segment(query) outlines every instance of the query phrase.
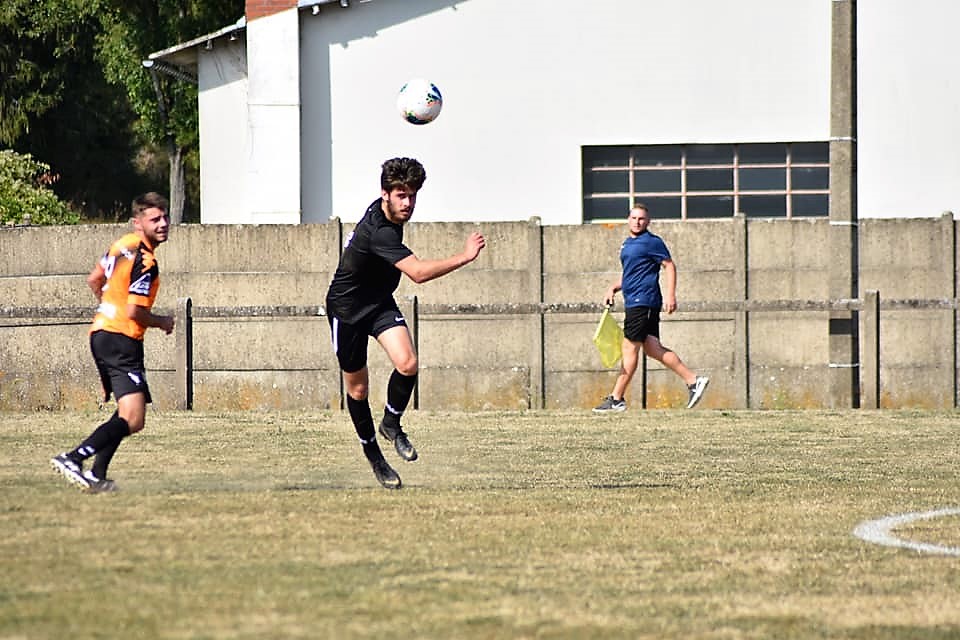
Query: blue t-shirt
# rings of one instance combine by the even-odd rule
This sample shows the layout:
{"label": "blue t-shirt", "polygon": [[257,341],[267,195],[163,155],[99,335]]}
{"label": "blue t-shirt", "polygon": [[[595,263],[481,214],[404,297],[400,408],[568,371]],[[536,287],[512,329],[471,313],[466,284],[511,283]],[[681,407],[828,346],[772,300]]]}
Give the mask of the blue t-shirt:
{"label": "blue t-shirt", "polygon": [[621,247],[620,258],[623,269],[621,286],[625,307],[650,307],[658,309],[662,308],[662,297],[659,285],[659,275],[662,262],[671,258],[669,251],[661,238],[649,232],[644,232],[638,236],[625,239]]}

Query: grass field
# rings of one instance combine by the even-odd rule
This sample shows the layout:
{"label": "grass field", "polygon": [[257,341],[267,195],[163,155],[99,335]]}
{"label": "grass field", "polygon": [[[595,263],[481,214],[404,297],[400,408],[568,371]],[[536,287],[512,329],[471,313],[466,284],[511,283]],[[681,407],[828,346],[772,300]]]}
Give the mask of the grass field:
{"label": "grass field", "polygon": [[[960,558],[871,544],[851,535],[858,523],[890,515],[960,506],[960,414],[953,412],[794,412],[632,411],[611,417],[581,412],[410,413],[406,423],[422,459],[406,464],[384,447],[406,484],[400,492],[381,490],[363,458],[345,413],[150,413],[146,430],[123,443],[110,470],[121,491],[91,496],[78,493],[48,467],[49,457],[78,443],[107,413],[0,414],[0,441],[6,462],[0,469],[0,640],[47,638],[769,638],[943,639],[960,637]],[[960,515],[914,522],[893,533],[935,545],[960,546]]]}

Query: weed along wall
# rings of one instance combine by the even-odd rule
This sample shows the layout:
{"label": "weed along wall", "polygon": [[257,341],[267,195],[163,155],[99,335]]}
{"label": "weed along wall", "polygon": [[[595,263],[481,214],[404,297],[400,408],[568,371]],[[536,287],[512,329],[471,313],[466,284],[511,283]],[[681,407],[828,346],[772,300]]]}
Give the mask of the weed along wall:
{"label": "weed along wall", "polygon": [[[650,229],[666,240],[679,269],[679,313],[663,317],[661,336],[692,368],[712,378],[703,408],[955,407],[957,402],[957,236],[952,214],[933,219],[862,220],[857,224],[856,268],[857,296],[830,299],[830,281],[838,276],[831,235],[837,228],[826,219],[655,221]],[[609,392],[618,371],[603,369],[591,340],[605,288],[619,275],[618,253],[626,226],[541,226],[537,218],[524,223],[409,223],[404,240],[422,258],[442,257],[460,251],[469,232],[479,227],[488,243],[477,262],[423,286],[404,280],[396,295],[416,337],[422,367],[414,404],[423,409],[467,409],[590,408]],[[341,408],[343,392],[322,303],[349,225],[335,221],[313,225],[181,225],[157,252],[162,274],[157,308],[178,312],[180,326],[173,336],[150,331],[146,340],[148,375],[156,407],[210,409]],[[84,278],[101,252],[128,228],[123,224],[51,228],[17,227],[0,229],[0,410],[95,408],[99,385],[85,335],[95,305]],[[626,399],[633,408],[681,407],[687,394],[678,378],[649,359],[634,380]],[[377,347],[371,345],[372,402],[381,405],[390,365]],[[833,345],[838,341],[852,347],[841,362]]]}

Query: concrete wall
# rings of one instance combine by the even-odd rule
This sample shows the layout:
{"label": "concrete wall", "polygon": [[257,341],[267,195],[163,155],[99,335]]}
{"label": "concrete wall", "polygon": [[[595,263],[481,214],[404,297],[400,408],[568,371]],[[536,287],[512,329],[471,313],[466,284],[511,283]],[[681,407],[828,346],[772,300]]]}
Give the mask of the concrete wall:
{"label": "concrete wall", "polygon": [[[625,233],[624,226],[542,226],[536,220],[485,224],[415,222],[407,226],[406,243],[422,258],[442,257],[460,251],[468,232],[480,227],[489,244],[475,264],[419,287],[405,280],[396,295],[417,333],[421,364],[418,407],[433,409],[590,408],[610,390],[617,370],[602,370],[591,339],[605,287],[619,275],[618,250]],[[678,264],[680,313],[664,318],[661,336],[691,367],[712,377],[705,408],[837,407],[830,384],[828,280],[832,270],[828,220],[750,220],[740,217],[730,220],[676,222],[654,221],[652,230],[665,238]],[[194,407],[198,409],[315,407],[340,408],[342,394],[326,318],[318,315],[349,224],[334,222],[314,225],[182,225],[159,251],[162,284],[157,306],[173,311],[179,298],[191,297],[194,307]],[[0,409],[96,407],[98,383],[85,338],[94,303],[84,279],[96,258],[126,228],[118,225],[0,228]],[[860,221],[859,289],[880,291],[880,404],[885,407],[954,407],[956,402],[956,325],[957,233],[951,214],[937,219]],[[174,338],[152,330],[146,340],[149,379],[157,407],[176,407],[177,345]],[[686,391],[675,376],[653,361],[634,381],[627,397],[632,406],[681,407]],[[375,407],[382,403],[390,365],[371,342],[371,396]]]}
{"label": "concrete wall", "polygon": [[[880,289],[882,296],[890,300],[923,298],[935,300],[956,299],[957,240],[954,222],[948,214],[938,219],[912,220],[864,220],[860,222],[862,235],[860,281],[863,289]],[[911,309],[906,304],[903,309],[893,309],[881,314],[881,404],[887,407],[904,406],[955,407],[956,385],[951,383],[956,374],[956,308]]]}

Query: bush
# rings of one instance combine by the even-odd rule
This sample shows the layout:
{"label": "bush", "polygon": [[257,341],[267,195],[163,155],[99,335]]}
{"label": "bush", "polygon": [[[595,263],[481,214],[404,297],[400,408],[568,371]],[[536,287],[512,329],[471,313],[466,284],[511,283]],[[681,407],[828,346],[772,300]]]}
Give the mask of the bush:
{"label": "bush", "polygon": [[49,166],[33,159],[31,155],[18,154],[11,150],[0,150],[0,224],[35,224],[40,225],[77,224],[80,220],[80,216],[59,199],[49,187],[57,180],[57,176],[51,173]]}

